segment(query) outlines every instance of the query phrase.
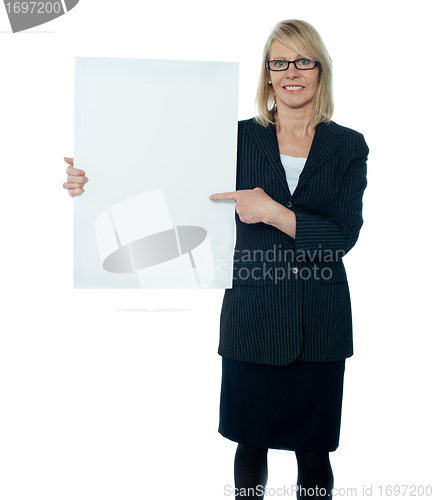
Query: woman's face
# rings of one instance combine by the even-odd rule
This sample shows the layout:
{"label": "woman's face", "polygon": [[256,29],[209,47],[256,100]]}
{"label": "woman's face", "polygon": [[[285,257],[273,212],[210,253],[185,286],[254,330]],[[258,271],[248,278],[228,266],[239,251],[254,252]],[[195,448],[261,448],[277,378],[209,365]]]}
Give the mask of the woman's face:
{"label": "woman's face", "polygon": [[[269,75],[275,92],[276,103],[278,110],[282,111],[282,108],[299,109],[305,109],[306,112],[313,113],[315,97],[319,83],[319,67],[317,66],[310,70],[299,70],[291,63],[286,71],[269,71]],[[269,60],[280,60],[293,61],[302,58],[303,56],[295,52],[279,41],[276,40],[271,43]]]}

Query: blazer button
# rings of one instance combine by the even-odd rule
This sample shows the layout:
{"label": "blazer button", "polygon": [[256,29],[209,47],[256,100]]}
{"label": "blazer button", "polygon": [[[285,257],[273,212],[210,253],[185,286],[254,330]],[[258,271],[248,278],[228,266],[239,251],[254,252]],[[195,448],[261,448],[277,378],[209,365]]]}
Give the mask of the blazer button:
{"label": "blazer button", "polygon": [[293,207],[292,206],[292,202],[290,201],[288,201],[287,206],[289,208]]}
{"label": "blazer button", "polygon": [[298,267],[293,267],[292,269],[292,273],[295,274],[297,274],[299,271]]}

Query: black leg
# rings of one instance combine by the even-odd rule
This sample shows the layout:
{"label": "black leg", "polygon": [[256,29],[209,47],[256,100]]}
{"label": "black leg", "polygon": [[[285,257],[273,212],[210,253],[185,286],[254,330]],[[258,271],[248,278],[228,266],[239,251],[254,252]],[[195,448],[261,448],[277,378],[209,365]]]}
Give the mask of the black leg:
{"label": "black leg", "polygon": [[242,444],[238,444],[235,459],[234,470],[236,491],[238,492],[235,499],[252,498],[263,499],[263,494],[267,481],[268,474],[267,463],[267,457],[268,449],[250,446]]}
{"label": "black leg", "polygon": [[334,479],[328,453],[318,453],[296,452],[296,456],[298,464],[298,475],[297,484],[299,488],[297,495],[297,499],[309,498],[310,500],[331,499],[331,492],[333,488]]}

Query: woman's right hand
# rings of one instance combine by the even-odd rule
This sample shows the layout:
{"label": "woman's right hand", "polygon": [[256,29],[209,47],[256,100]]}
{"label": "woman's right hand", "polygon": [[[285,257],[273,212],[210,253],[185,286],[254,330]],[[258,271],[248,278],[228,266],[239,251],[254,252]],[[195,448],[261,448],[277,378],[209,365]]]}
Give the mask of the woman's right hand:
{"label": "woman's right hand", "polygon": [[88,178],[85,176],[85,172],[81,170],[73,168],[74,162],[73,158],[64,157],[64,161],[69,164],[68,168],[66,169],[67,177],[67,182],[63,184],[63,187],[68,190],[69,195],[72,197],[80,195],[84,192],[83,186],[88,182]]}

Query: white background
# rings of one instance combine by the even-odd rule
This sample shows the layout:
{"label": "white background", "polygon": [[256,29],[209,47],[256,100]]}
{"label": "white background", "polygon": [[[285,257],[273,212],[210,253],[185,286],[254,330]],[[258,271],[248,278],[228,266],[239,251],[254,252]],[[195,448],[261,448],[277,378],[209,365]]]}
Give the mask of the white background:
{"label": "white background", "polygon": [[[4,500],[191,498],[225,499],[224,486],[233,484],[232,462],[236,445],[217,434],[221,358],[216,354],[222,291],[80,290],[72,289],[72,203],[62,185],[65,180],[64,156],[73,156],[74,56],[161,58],[240,62],[239,119],[252,117],[263,44],[275,22],[288,18],[305,19],[319,30],[334,60],[336,121],[363,132],[370,148],[368,189],[365,198],[365,224],[358,244],[345,260],[352,291],[356,355],[347,361],[340,448],[331,456],[337,488],[355,487],[361,498],[363,486],[373,485],[373,498],[380,498],[379,485],[428,485],[432,479],[431,457],[432,443],[432,226],[432,59],[431,16],[428,2],[349,1],[199,1],[83,0],[67,15],[27,32],[11,34],[5,10],[0,7],[1,245],[2,283],[0,355],[0,497]],[[269,487],[289,486],[297,481],[294,453],[271,450],[269,456]],[[167,116],[168,137],[175,129],[177,117]]]}

